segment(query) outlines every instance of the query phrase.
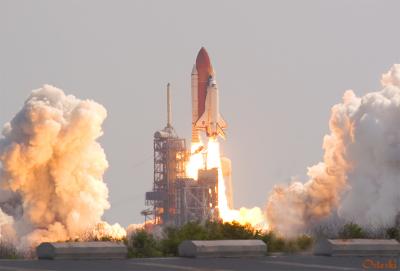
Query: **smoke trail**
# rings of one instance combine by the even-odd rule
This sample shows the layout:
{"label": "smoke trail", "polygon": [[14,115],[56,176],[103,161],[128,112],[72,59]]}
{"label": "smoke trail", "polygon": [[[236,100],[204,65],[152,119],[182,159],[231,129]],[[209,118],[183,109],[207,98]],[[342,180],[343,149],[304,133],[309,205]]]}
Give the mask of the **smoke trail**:
{"label": "smoke trail", "polygon": [[396,216],[400,210],[400,65],[394,65],[389,72],[383,75],[382,80],[383,89],[377,92],[370,93],[358,98],[351,90],[345,92],[342,103],[333,106],[330,122],[330,134],[325,136],[323,143],[324,155],[324,162],[314,165],[308,169],[309,180],[304,184],[298,181],[294,181],[288,186],[276,186],[268,199],[266,210],[266,215],[272,228],[286,234],[295,234],[302,231],[312,223],[332,214],[337,214],[342,218],[362,224],[393,224]]}
{"label": "smoke trail", "polygon": [[[97,228],[105,209],[110,207],[108,200],[108,188],[101,178],[108,165],[105,154],[97,140],[102,134],[101,126],[107,114],[105,108],[96,102],[88,100],[80,100],[70,95],[66,96],[62,90],[45,84],[42,88],[33,91],[25,103],[23,107],[9,123],[5,124],[0,141],[0,161],[2,165],[0,169],[0,183],[4,193],[9,196],[2,199],[0,217],[4,211],[13,217],[13,227],[22,244],[30,246],[42,241],[54,241],[81,238],[89,231]],[[124,230],[118,225],[114,225],[111,230],[123,234]],[[102,231],[111,229],[102,226]]]}

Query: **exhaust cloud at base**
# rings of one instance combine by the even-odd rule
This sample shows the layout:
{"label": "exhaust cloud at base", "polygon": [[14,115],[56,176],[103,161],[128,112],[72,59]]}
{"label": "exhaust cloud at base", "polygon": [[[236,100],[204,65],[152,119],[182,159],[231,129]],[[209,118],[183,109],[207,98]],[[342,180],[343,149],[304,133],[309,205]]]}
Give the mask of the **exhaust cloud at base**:
{"label": "exhaust cloud at base", "polygon": [[303,184],[297,180],[287,186],[279,185],[274,188],[268,199],[266,207],[266,215],[272,228],[289,235],[293,235],[303,232],[317,222],[332,215],[336,215],[340,218],[365,225],[394,225],[400,213],[400,124],[400,69],[400,64],[395,64],[388,73],[384,74],[381,81],[383,87],[380,91],[368,93],[362,97],[357,97],[353,91],[349,90],[344,93],[342,103],[333,106],[329,125],[331,133],[325,136],[323,141],[324,157],[323,162],[308,168],[309,181]]}
{"label": "exhaust cloud at base", "polygon": [[104,173],[108,166],[105,154],[97,139],[103,134],[101,126],[107,114],[103,106],[91,100],[80,100],[71,95],[65,95],[62,90],[45,84],[42,88],[33,91],[21,109],[9,123],[5,124],[0,141],[1,181],[1,193],[7,196],[2,198],[0,218],[1,234],[8,236],[14,236],[15,241],[22,247],[28,247],[44,241],[59,241],[71,239],[84,239],[86,235],[111,235],[119,238],[125,234],[125,230],[117,224],[110,226],[101,220],[104,211],[110,207],[108,200],[108,189],[102,178]]}

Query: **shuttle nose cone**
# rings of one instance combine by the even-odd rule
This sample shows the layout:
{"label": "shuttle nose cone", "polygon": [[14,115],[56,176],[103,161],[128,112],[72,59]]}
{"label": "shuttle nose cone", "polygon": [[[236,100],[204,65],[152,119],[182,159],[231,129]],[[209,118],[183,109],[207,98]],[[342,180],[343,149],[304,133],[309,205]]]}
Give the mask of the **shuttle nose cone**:
{"label": "shuttle nose cone", "polygon": [[213,70],[209,56],[205,48],[203,47],[202,47],[199,52],[196,59],[196,66],[198,73],[201,69],[201,71],[209,74],[213,74]]}

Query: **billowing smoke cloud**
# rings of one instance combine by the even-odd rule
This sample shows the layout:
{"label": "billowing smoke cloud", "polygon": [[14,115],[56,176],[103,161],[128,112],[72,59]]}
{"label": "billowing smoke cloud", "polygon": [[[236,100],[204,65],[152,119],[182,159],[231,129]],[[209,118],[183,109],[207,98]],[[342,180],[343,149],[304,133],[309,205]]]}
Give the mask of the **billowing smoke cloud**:
{"label": "billowing smoke cloud", "polygon": [[345,92],[342,103],[333,106],[330,122],[330,134],[325,136],[323,143],[324,155],[324,161],[307,169],[310,180],[305,183],[294,181],[288,186],[276,186],[268,199],[266,210],[266,216],[272,228],[286,234],[295,234],[302,231],[313,223],[331,215],[337,215],[341,218],[363,224],[393,224],[396,216],[400,211],[400,65],[394,65],[388,73],[383,75],[382,80],[383,90],[367,94],[361,98],[356,96],[351,89]]}
{"label": "billowing smoke cloud", "polygon": [[102,134],[101,126],[107,114],[105,108],[96,102],[88,100],[80,100],[70,95],[65,95],[63,91],[48,85],[33,91],[22,108],[11,121],[5,125],[0,140],[0,159],[1,163],[0,174],[1,189],[0,212],[0,224],[11,224],[21,244],[30,246],[42,241],[54,241],[81,238],[89,231],[99,229],[115,235],[124,234],[124,230],[118,225],[110,226],[100,220],[104,211],[110,207],[108,200],[108,189],[102,178],[104,173],[108,166],[105,154],[97,140]]}

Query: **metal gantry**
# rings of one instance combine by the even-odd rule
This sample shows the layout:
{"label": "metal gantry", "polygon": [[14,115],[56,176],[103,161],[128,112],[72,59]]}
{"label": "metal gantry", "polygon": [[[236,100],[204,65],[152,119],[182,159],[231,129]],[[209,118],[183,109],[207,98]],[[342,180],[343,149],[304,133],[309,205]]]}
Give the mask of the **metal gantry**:
{"label": "metal gantry", "polygon": [[162,130],[155,132],[153,144],[154,150],[154,171],[153,188],[151,192],[146,192],[145,203],[148,208],[141,213],[145,216],[146,222],[151,220],[153,225],[172,225],[179,226],[191,221],[200,221],[218,219],[218,169],[203,169],[198,172],[198,180],[191,179],[186,176],[185,171],[190,153],[187,149],[185,139],[179,138],[171,124],[171,110],[170,87],[168,83],[167,90],[167,126]]}

